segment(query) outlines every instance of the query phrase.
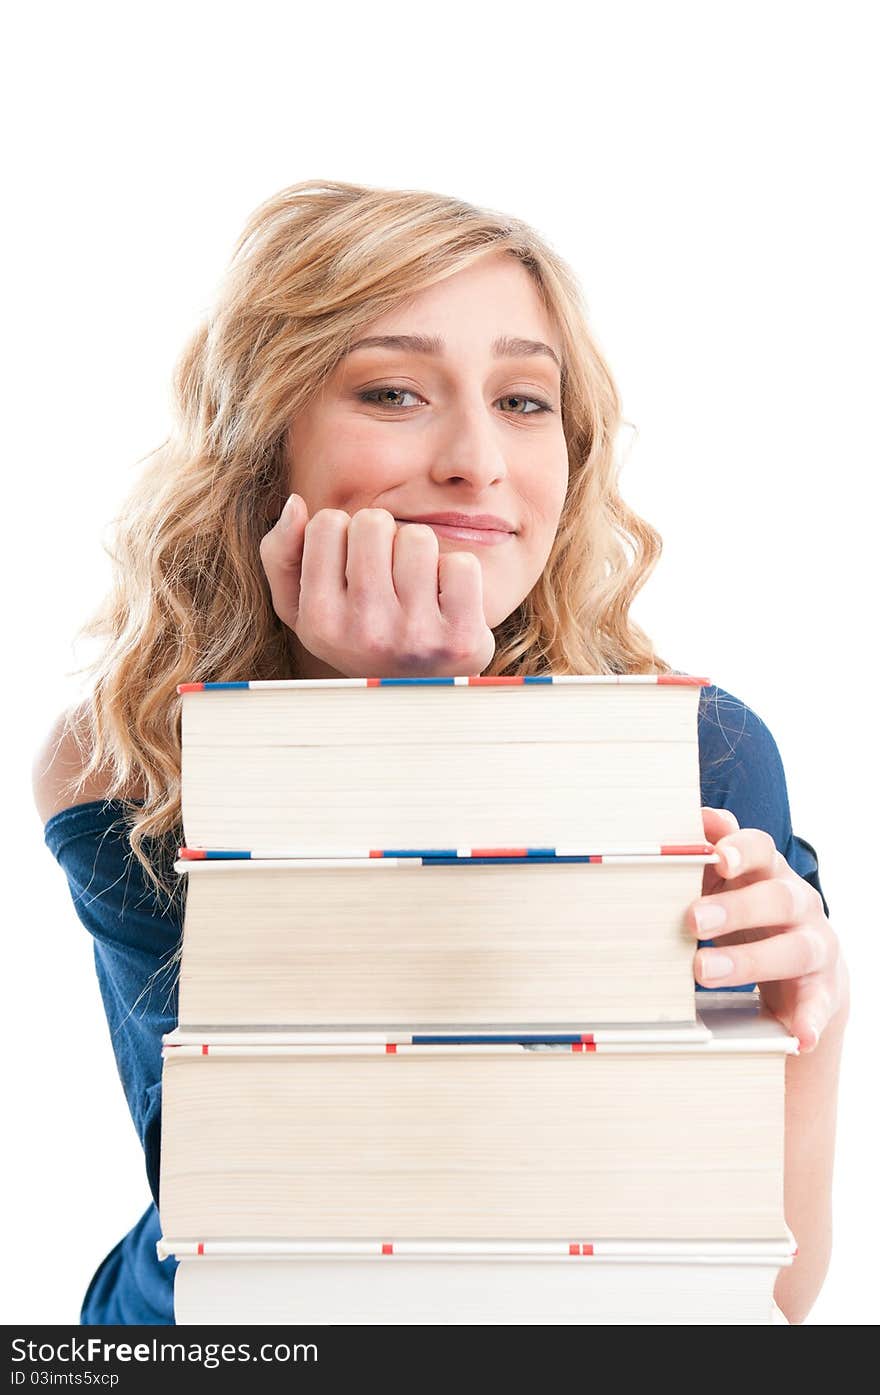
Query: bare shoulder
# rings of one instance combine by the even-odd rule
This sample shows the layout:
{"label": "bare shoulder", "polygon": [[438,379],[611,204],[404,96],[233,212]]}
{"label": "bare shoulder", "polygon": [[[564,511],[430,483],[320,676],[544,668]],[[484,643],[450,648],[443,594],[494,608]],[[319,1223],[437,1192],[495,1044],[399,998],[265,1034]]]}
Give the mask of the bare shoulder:
{"label": "bare shoulder", "polygon": [[[80,786],[79,781],[89,756],[83,708],[67,709],[56,718],[35,754],[32,771],[34,801],[43,823],[65,808],[109,797],[109,776],[105,773],[94,773]],[[143,797],[143,789],[134,786],[129,793],[130,797]]]}

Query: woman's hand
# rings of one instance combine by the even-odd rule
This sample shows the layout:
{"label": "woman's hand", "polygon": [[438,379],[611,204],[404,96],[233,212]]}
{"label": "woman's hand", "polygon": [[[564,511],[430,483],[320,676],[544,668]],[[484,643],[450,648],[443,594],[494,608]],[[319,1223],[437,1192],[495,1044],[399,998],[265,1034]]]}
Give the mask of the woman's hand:
{"label": "woman's hand", "polygon": [[688,907],[687,925],[697,937],[715,939],[719,946],[698,951],[695,968],[698,983],[711,989],[756,982],[770,1011],[798,1038],[801,1052],[814,1050],[825,1027],[847,999],[847,973],[837,937],[825,915],[819,894],[789,866],[766,831],[740,828],[731,811],[703,807],[705,838],[714,845],[721,862],[705,867],[702,897]]}
{"label": "woman's hand", "polygon": [[484,616],[480,559],[467,550],[440,553],[437,535],[427,524],[398,524],[389,510],[367,507],[350,516],[342,510],[321,508],[310,520],[304,499],[292,493],[275,527],[260,540],[260,557],[269,582],[274,610],[310,653],[344,675],[353,677],[478,675],[490,664],[496,642]]}

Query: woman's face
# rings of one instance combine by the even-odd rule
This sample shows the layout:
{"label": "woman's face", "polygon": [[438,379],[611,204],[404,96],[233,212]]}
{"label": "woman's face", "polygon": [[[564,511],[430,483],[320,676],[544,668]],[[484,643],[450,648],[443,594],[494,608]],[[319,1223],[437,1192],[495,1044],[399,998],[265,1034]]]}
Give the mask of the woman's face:
{"label": "woman's face", "polygon": [[[529,272],[510,255],[495,253],[427,290],[363,328],[323,389],[292,422],[288,437],[288,489],[304,497],[310,517],[321,508],[342,509],[350,515],[365,507],[385,508],[400,522],[451,513],[470,516],[478,528],[456,535],[453,527],[433,523],[441,551],[469,549],[482,565],[485,619],[491,629],[508,616],[529,593],[545,566],[559,522],[568,480],[568,461],[560,408],[561,343]],[[361,343],[388,336],[432,342]],[[478,515],[493,515],[497,527],[487,527]]]}

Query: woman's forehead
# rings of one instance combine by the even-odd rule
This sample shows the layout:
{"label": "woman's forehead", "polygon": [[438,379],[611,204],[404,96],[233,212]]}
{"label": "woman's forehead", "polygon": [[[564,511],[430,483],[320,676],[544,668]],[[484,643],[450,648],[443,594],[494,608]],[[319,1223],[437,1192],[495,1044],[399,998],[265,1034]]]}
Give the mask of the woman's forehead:
{"label": "woman's forehead", "polygon": [[[469,344],[484,343],[494,354],[542,353],[561,364],[561,345],[558,331],[540,295],[533,277],[519,261],[505,254],[493,254],[408,297],[404,303],[361,327],[353,337],[350,352],[360,347],[399,349],[408,352],[443,353],[445,349],[466,337]],[[537,350],[527,345],[541,345]]]}

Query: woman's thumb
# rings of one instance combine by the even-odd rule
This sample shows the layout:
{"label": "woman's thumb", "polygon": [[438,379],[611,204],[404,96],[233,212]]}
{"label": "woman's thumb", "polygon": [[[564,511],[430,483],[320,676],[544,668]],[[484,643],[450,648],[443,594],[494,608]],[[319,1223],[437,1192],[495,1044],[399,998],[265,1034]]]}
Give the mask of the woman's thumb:
{"label": "woman's thumb", "polygon": [[288,498],[276,524],[260,541],[260,556],[270,587],[274,609],[285,624],[292,628],[297,620],[305,527],[308,521],[308,510],[303,498],[293,492]]}
{"label": "woman's thumb", "polygon": [[307,509],[302,496],[292,492],[287,499],[275,526],[282,530],[287,530],[298,524],[303,526],[307,518]]}

